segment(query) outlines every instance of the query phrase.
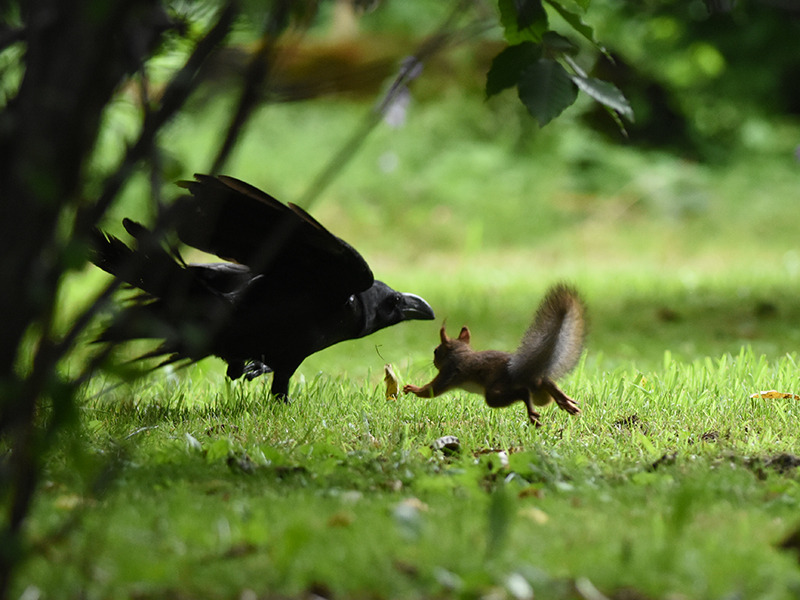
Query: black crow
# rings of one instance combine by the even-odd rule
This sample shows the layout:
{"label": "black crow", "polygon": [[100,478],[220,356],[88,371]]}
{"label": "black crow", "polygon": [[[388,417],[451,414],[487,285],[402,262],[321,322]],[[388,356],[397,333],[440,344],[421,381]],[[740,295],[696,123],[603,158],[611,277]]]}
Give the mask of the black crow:
{"label": "black crow", "polygon": [[194,361],[214,354],[228,363],[227,376],[252,378],[273,371],[272,394],[286,399],[290,377],[307,356],[344,340],[359,338],[402,321],[434,319],[434,313],[428,303],[417,295],[400,293],[374,278],[368,264],[354,248],[331,233],[299,206],[284,204],[252,186],[231,177],[196,175],[196,180],[178,183],[189,191],[166,210],[165,221],[182,243],[230,261],[206,264],[187,264],[166,237],[126,218],[122,224],[137,243],[135,248],[106,233],[96,231],[92,260],[99,267],[141,291],[102,333],[98,341],[117,342],[141,338],[161,339],[163,343],[143,357],[165,357],[163,364],[186,359]]}

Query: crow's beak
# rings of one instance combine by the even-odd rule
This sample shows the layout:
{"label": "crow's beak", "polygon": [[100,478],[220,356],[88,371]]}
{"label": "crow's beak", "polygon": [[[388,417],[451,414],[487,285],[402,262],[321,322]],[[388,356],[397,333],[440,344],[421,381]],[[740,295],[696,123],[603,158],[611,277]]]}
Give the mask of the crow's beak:
{"label": "crow's beak", "polygon": [[422,298],[416,295],[408,293],[403,293],[400,308],[404,320],[431,320],[435,318],[434,312],[431,306]]}

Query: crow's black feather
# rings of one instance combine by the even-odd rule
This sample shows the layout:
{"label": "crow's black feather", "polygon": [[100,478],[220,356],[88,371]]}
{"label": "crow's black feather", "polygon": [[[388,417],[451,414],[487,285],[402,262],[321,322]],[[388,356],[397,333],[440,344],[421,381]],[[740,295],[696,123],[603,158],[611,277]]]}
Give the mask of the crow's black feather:
{"label": "crow's black feather", "polygon": [[307,356],[341,341],[361,337],[405,320],[434,318],[433,310],[421,297],[398,292],[374,278],[369,266],[354,248],[331,233],[299,206],[284,204],[253,186],[232,178],[196,175],[196,180],[179,184],[189,191],[167,210],[167,230],[174,229],[182,243],[230,261],[206,264],[185,264],[176,250],[168,247],[162,236],[127,218],[123,226],[137,243],[131,248],[115,237],[95,231],[93,263],[144,292],[115,318],[99,339],[111,343],[140,338],[162,339],[161,344],[146,357],[166,356],[165,363],[184,359],[197,360],[213,354],[228,362],[228,375],[234,378],[246,375],[248,379],[273,371],[272,394],[287,396],[290,376]]}

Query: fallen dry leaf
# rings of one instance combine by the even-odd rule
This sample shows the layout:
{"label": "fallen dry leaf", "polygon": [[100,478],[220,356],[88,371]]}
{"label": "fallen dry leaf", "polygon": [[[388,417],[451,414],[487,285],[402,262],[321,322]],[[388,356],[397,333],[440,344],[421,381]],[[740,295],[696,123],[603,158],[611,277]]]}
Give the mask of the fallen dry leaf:
{"label": "fallen dry leaf", "polygon": [[518,493],[518,498],[528,498],[530,497],[540,499],[545,495],[542,489],[532,485],[524,488]]}
{"label": "fallen dry leaf", "polygon": [[429,510],[429,506],[427,504],[415,497],[408,497],[397,504],[422,512],[426,512]]}
{"label": "fallen dry leaf", "polygon": [[328,527],[347,527],[351,525],[355,519],[352,513],[346,512],[337,512],[330,516],[327,523]]}
{"label": "fallen dry leaf", "polygon": [[453,456],[459,454],[461,450],[460,441],[456,436],[450,435],[446,435],[434,440],[430,447],[434,450],[441,451],[446,456]]}
{"label": "fallen dry leaf", "polygon": [[58,497],[54,503],[55,507],[61,510],[72,510],[80,506],[83,501],[81,497],[75,494],[65,494]]}
{"label": "fallen dry leaf", "polygon": [[386,384],[386,400],[396,400],[399,392],[399,381],[390,364],[386,363],[384,367],[384,380]]}
{"label": "fallen dry leaf", "polygon": [[533,507],[528,507],[520,510],[518,514],[536,523],[541,525],[546,523],[549,519],[548,515],[540,509]]}
{"label": "fallen dry leaf", "polygon": [[749,398],[776,399],[789,399],[800,400],[800,395],[795,394],[787,392],[780,392],[776,390],[769,390],[765,391],[762,391],[751,394]]}

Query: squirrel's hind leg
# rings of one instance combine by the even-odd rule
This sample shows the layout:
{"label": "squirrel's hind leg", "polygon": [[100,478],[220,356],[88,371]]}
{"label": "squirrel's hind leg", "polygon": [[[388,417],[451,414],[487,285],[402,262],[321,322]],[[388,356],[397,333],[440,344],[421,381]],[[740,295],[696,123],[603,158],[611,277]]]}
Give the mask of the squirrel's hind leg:
{"label": "squirrel's hind leg", "polygon": [[511,405],[516,402],[521,401],[525,404],[529,418],[532,424],[537,427],[541,427],[540,414],[535,410],[531,395],[527,388],[519,387],[520,388],[500,385],[497,385],[486,389],[485,396],[486,403],[491,407],[495,408],[506,407]]}
{"label": "squirrel's hind leg", "polygon": [[562,409],[573,415],[581,412],[576,401],[563,392],[551,379],[544,377],[541,382],[541,388],[549,394],[555,401],[558,406]]}
{"label": "squirrel's hind leg", "polygon": [[528,417],[532,425],[538,428],[542,426],[541,420],[540,419],[541,415],[534,409],[534,403],[529,399],[525,401]]}

